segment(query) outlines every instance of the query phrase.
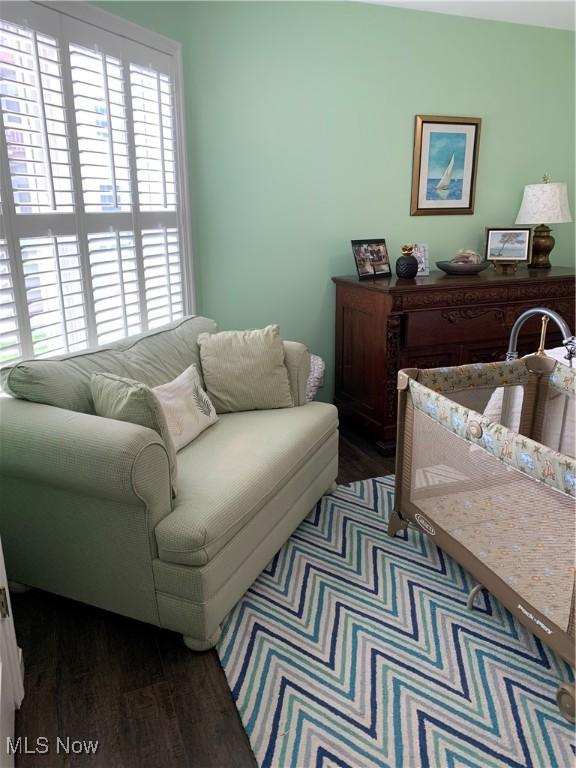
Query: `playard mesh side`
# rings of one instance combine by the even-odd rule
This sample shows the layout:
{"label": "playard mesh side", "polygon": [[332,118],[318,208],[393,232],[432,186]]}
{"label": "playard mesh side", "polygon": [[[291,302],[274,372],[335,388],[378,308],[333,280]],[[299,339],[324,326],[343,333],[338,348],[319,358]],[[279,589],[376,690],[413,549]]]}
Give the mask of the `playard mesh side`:
{"label": "playard mesh side", "polygon": [[534,356],[519,361],[410,372],[399,414],[400,486],[399,511],[433,536],[439,528],[463,556],[458,558],[465,567],[467,555],[477,559],[501,582],[539,612],[563,632],[574,635],[574,520],[576,484],[573,421],[576,388],[574,371],[565,366],[543,363]]}

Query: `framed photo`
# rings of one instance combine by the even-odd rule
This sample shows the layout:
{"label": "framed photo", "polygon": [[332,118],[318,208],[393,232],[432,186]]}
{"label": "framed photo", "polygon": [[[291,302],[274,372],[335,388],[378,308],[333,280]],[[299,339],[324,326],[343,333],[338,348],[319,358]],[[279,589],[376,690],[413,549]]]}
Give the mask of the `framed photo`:
{"label": "framed photo", "polygon": [[428,245],[424,243],[415,243],[414,246],[413,254],[416,258],[418,262],[418,275],[427,276],[430,274],[429,259],[429,252]]}
{"label": "framed photo", "polygon": [[359,279],[361,279],[390,276],[391,272],[388,253],[385,239],[368,239],[364,240],[352,240],[351,243],[354,256]]}
{"label": "framed photo", "polygon": [[530,258],[531,248],[531,236],[532,232],[531,228],[513,227],[507,228],[486,228],[486,249],[485,258],[490,261],[497,262],[515,262],[519,261],[524,262],[528,262]]}
{"label": "framed photo", "polygon": [[474,214],[474,209],[476,176],[481,122],[481,118],[417,115],[415,126],[411,205],[410,215]]}

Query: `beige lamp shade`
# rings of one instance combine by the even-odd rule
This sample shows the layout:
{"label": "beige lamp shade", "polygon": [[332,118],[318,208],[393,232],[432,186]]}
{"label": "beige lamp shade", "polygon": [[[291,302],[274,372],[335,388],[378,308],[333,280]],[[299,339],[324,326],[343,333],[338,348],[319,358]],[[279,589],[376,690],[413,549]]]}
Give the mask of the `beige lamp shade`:
{"label": "beige lamp shade", "polygon": [[566,183],[557,183],[549,182],[536,184],[526,185],[521,206],[515,223],[524,225],[541,224],[551,224],[571,222],[572,218],[569,206],[567,188]]}

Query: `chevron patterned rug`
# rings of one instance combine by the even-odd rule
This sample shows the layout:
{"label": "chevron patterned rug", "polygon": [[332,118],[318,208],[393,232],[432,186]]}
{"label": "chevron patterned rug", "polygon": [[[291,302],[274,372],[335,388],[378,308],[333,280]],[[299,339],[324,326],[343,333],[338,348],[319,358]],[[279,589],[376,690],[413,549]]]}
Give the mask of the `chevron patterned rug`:
{"label": "chevron patterned rug", "polygon": [[489,768],[568,768],[576,763],[572,727],[557,713],[555,694],[559,679],[573,679],[570,668],[517,622],[495,599],[483,593],[474,612],[466,610],[466,596],[473,584],[469,575],[420,533],[412,529],[391,540],[385,533],[393,498],[393,478],[386,477],[341,486],[320,501],[228,617],[217,652],[258,763],[262,768]]}

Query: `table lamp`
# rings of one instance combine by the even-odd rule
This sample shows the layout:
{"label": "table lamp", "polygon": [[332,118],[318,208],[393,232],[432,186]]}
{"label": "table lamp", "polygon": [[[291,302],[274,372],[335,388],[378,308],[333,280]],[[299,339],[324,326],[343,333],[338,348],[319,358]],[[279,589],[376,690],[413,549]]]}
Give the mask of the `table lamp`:
{"label": "table lamp", "polygon": [[568,202],[567,185],[563,183],[552,183],[548,175],[544,175],[543,183],[526,185],[521,206],[515,224],[529,225],[538,224],[534,230],[532,244],[532,255],[530,268],[550,269],[549,255],[555,244],[555,240],[551,233],[550,227],[540,222],[551,224],[572,222],[572,218]]}

